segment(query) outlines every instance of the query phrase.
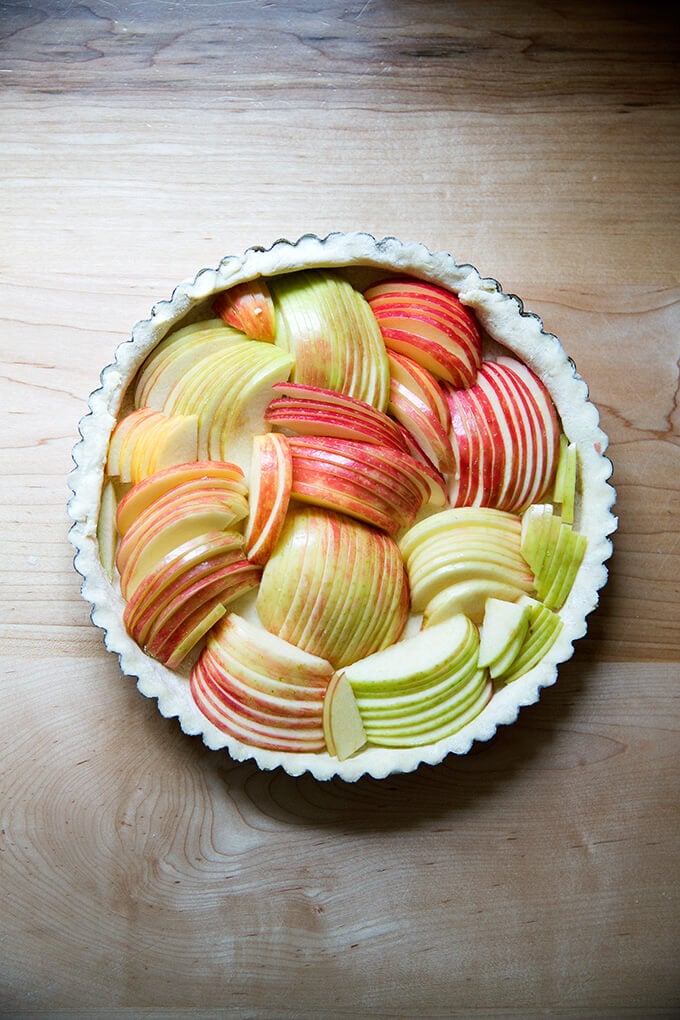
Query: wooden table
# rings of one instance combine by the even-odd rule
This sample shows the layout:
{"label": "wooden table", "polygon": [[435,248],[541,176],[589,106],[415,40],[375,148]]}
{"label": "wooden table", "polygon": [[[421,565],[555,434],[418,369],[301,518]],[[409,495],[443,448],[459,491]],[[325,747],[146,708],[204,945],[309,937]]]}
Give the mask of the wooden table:
{"label": "wooden table", "polygon": [[[41,1009],[88,1016],[103,1007],[165,1017],[172,1006],[194,1017],[529,1016],[589,1017],[672,1016],[679,1005],[678,948],[679,419],[678,65],[672,26],[653,4],[382,0],[167,3],[163,0],[5,0],[0,10],[2,221],[1,533],[2,763],[0,1002],[9,1014]],[[321,784],[238,764],[185,736],[124,678],[89,619],[72,566],[65,509],[70,453],[87,397],[116,346],[175,282],[248,246],[338,229],[390,234],[450,251],[513,290],[560,336],[589,383],[611,441],[620,520],[608,589],[574,658],[537,705],[468,756],[391,780]]]}

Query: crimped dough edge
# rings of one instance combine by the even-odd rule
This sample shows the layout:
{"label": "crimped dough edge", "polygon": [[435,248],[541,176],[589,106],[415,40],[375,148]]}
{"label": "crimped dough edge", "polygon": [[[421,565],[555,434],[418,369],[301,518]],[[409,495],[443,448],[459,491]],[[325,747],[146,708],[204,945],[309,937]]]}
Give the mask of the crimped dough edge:
{"label": "crimped dough edge", "polygon": [[[296,241],[278,240],[270,248],[252,247],[239,256],[226,256],[215,269],[201,269],[194,278],[177,285],[169,299],[153,305],[150,317],[135,324],[130,338],[119,345],[113,362],[101,371],[100,386],[89,396],[89,411],[79,424],[80,440],[73,449],[74,468],[68,479],[73,494],[67,508],[73,524],[68,535],[75,549],[74,566],[82,576],[81,594],[91,605],[91,619],[104,633],[104,647],[118,656],[122,673],[137,678],[137,687],[144,696],[156,699],[163,717],[177,717],[184,733],[201,736],[207,748],[227,751],[235,761],[254,760],[261,769],[283,768],[291,777],[309,772],[317,779],[355,781],[365,775],[378,779],[415,770],[422,764],[436,765],[450,754],[466,754],[475,741],[489,741],[499,726],[514,723],[521,708],[537,702],[542,688],[556,683],[558,665],[572,657],[574,642],[586,634],[586,618],[598,605],[600,589],[605,585],[616,519],[612,512],[616,493],[609,483],[612,467],[606,453],[608,441],[599,424],[598,409],[588,400],[588,389],[557,337],[545,331],[538,315],[526,312],[519,297],[504,293],[497,280],[482,277],[472,265],[457,263],[449,252],[430,252],[422,243],[404,243],[393,237],[378,239],[367,233],[334,233],[323,238],[308,233]],[[127,387],[149,352],[192,308],[220,290],[246,280],[307,268],[344,268],[363,267],[410,274],[451,289],[473,309],[488,334],[529,365],[547,385],[570,439],[578,446],[582,495],[578,529],[588,537],[587,553],[569,597],[560,613],[564,626],[556,643],[536,668],[497,692],[479,715],[451,737],[423,747],[404,749],[367,748],[342,762],[325,753],[273,752],[245,745],[223,734],[202,715],[192,700],[187,680],[146,655],[127,634],[122,621],[124,599],[106,577],[100,563],[96,530],[109,439]]]}

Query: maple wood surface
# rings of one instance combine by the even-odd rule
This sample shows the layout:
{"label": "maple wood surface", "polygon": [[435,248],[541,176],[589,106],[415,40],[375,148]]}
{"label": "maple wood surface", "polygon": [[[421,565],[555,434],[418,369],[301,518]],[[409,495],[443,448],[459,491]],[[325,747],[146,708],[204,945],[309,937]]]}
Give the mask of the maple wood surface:
{"label": "maple wood surface", "polygon": [[[0,6],[0,101],[2,368],[0,383],[0,615],[2,768],[0,846],[0,1010],[68,1015],[147,1010],[146,1016],[314,1017],[671,1016],[679,1006],[678,701],[680,638],[678,168],[680,143],[678,36],[666,5],[628,2],[418,2],[411,0],[228,2],[6,0]],[[611,442],[619,522],[609,580],[586,638],[538,703],[468,756],[387,780],[324,784],[240,765],[186,737],[122,676],[79,594],[65,511],[70,454],[87,398],[117,346],[175,283],[252,244],[355,228],[447,250],[514,292],[559,335],[587,382]]]}

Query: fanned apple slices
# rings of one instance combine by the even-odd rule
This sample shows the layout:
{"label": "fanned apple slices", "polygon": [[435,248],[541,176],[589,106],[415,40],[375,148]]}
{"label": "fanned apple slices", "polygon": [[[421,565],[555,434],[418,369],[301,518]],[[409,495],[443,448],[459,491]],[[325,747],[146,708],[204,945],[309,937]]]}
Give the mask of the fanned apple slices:
{"label": "fanned apple slices", "polygon": [[[562,631],[561,613],[586,553],[586,538],[578,533],[579,469],[576,448],[563,433],[546,385],[516,357],[483,358],[482,333],[473,314],[453,293],[426,281],[392,275],[359,291],[338,271],[318,268],[239,283],[212,298],[211,317],[184,326],[167,335],[145,358],[110,440],[98,529],[101,561],[125,598],[124,625],[140,648],[175,670],[193,653],[189,687],[197,707],[213,725],[241,744],[278,751],[328,753],[344,760],[365,746],[416,747],[448,738],[483,710],[496,689],[525,675],[547,655]],[[241,597],[251,591],[251,620],[240,615]]]}

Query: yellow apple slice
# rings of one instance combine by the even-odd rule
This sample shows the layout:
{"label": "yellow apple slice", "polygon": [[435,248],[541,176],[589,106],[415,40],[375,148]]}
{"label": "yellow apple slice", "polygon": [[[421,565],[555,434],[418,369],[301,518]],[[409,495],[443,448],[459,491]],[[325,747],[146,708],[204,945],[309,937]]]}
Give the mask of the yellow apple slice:
{"label": "yellow apple slice", "polygon": [[335,673],[329,684],[325,695],[323,709],[323,726],[328,753],[343,761],[365,746],[367,737],[351,686],[344,673]]}
{"label": "yellow apple slice", "polygon": [[143,480],[128,491],[120,502],[117,513],[117,526],[120,534],[124,535],[137,518],[153,503],[171,490],[187,482],[197,479],[204,479],[208,488],[212,480],[223,480],[231,483],[230,488],[236,493],[246,496],[247,491],[242,470],[230,462],[206,461],[196,461],[189,463],[173,465]]}
{"label": "yellow apple slice", "polygon": [[114,483],[110,479],[105,482],[102,491],[99,513],[97,524],[97,537],[101,564],[107,577],[111,581],[114,572],[117,543],[116,515],[117,499]]}

